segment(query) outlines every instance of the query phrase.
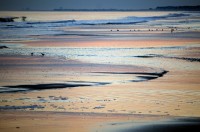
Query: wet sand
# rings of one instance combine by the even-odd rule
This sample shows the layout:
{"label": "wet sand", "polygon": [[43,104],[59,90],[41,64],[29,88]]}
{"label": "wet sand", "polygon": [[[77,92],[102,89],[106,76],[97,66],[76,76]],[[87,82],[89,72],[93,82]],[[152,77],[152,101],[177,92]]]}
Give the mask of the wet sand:
{"label": "wet sand", "polygon": [[154,47],[171,46],[177,46],[186,45],[192,43],[198,43],[199,41],[199,39],[195,40],[185,39],[175,39],[169,40],[171,39],[161,40],[157,39],[151,40],[116,40],[118,41],[112,40],[106,41],[102,40],[96,41],[81,41],[77,43],[72,41],[68,42],[64,40],[64,41],[59,40],[57,41],[53,40],[49,41],[35,41],[23,42],[21,43],[29,46],[38,47],[73,47],[71,48],[76,47],[104,47],[123,48],[148,47]]}
{"label": "wet sand", "polygon": [[[72,48],[105,47],[139,48],[139,52],[144,54],[130,57],[125,61],[133,63],[115,65],[111,63],[109,64],[89,63],[91,62],[75,59],[68,59],[61,56],[48,56],[49,54],[42,55],[33,51],[28,54],[24,55],[15,54],[13,55],[8,54],[0,55],[0,86],[1,90],[0,103],[0,129],[7,131],[80,131],[116,131],[116,127],[118,131],[160,131],[166,128],[166,123],[169,131],[174,131],[196,127],[199,128],[199,120],[195,121],[189,121],[176,120],[177,118],[182,118],[189,119],[200,116],[200,89],[199,91],[200,69],[199,56],[200,50],[199,46],[200,40],[197,36],[199,35],[199,31],[187,31],[184,29],[171,34],[168,28],[164,33],[160,31],[150,33],[142,28],[137,32],[131,32],[122,26],[114,33],[107,29],[104,31],[90,32],[93,36],[86,34],[92,30],[84,32],[84,28],[81,35],[76,35],[79,30],[71,35],[43,36],[33,36],[37,39],[26,41],[5,41],[5,43],[14,44],[21,43],[23,48],[66,47]],[[146,53],[147,49],[152,50]],[[147,48],[143,53],[143,48]],[[194,38],[190,36],[194,34]],[[157,121],[160,120],[160,125]],[[177,121],[174,124],[173,120]],[[96,29],[103,29],[101,27]],[[101,36],[103,34],[108,36]],[[132,126],[139,126],[136,128]]]}
{"label": "wet sand", "polygon": [[63,131],[92,132],[136,132],[140,131],[149,132],[159,131],[157,132],[170,131],[174,132],[181,131],[197,131],[200,127],[200,118],[195,118],[164,116],[155,115],[131,114],[119,114],[97,113],[81,113],[77,112],[73,113],[67,112],[41,112],[19,111],[1,111],[0,116],[0,129],[5,132],[18,131],[30,131],[28,132],[42,131],[46,132]]}

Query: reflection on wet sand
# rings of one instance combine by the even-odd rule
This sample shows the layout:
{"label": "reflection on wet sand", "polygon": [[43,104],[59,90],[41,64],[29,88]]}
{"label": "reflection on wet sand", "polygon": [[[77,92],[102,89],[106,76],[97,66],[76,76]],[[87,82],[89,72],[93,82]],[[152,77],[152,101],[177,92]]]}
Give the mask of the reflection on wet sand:
{"label": "reflection on wet sand", "polygon": [[[190,129],[199,125],[199,119],[195,120],[191,117],[199,117],[200,113],[200,93],[199,86],[200,74],[199,21],[196,13],[174,13],[172,18],[168,12],[151,12],[150,14],[157,19],[154,15],[160,15],[159,20],[154,21],[145,16],[138,17],[148,19],[148,22],[134,23],[126,23],[130,20],[136,20],[126,15],[138,15],[139,12],[109,13],[126,17],[114,20],[115,24],[108,23],[104,21],[87,21],[84,15],[82,17],[85,21],[76,20],[72,22],[66,21],[56,21],[54,14],[68,17],[68,12],[56,12],[48,14],[50,18],[44,16],[44,21],[13,23],[10,26],[4,23],[0,25],[2,30],[0,59],[0,129],[7,131],[13,131],[17,130],[28,131],[94,131],[159,131],[165,129],[171,131]],[[191,23],[183,23],[184,17],[191,18]],[[76,12],[70,12],[78,18],[80,14]],[[125,19],[126,24],[116,24],[117,21],[124,22]],[[161,18],[164,16],[170,17],[166,20]],[[55,21],[49,22],[46,20],[51,18]],[[184,116],[184,120],[175,120]],[[93,26],[88,22],[96,22]],[[105,14],[98,11],[96,14]],[[104,24],[96,24],[99,22],[104,22]],[[84,12],[87,15],[92,13]],[[86,22],[85,24],[76,22]],[[146,15],[143,11],[142,15]],[[98,17],[106,17],[102,15]],[[38,15],[33,13],[33,16]]]}

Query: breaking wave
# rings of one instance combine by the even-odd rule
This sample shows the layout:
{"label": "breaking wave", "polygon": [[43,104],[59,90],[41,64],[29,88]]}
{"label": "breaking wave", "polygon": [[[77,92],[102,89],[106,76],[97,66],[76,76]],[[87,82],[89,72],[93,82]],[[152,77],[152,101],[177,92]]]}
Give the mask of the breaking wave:
{"label": "breaking wave", "polygon": [[118,19],[114,19],[100,20],[71,20],[59,21],[43,22],[27,22],[27,24],[32,24],[30,25],[38,24],[36,25],[41,24],[50,24],[48,25],[53,26],[55,23],[57,26],[72,25],[112,25],[117,24],[115,25],[120,24],[131,24],[142,23],[152,21],[164,19],[169,18],[189,16],[189,14],[177,13],[172,13],[174,14],[170,14],[162,16],[156,16],[146,17],[142,17],[130,16]]}

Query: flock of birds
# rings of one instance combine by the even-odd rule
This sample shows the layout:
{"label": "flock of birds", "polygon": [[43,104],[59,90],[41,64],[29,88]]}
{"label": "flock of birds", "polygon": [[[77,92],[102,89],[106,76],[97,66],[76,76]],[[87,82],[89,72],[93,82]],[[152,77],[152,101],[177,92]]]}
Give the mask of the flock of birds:
{"label": "flock of birds", "polygon": [[[172,33],[176,30],[178,30],[176,26],[175,28],[170,28],[170,32]],[[134,29],[133,31],[141,31],[139,29],[137,30]],[[155,30],[148,29],[148,31],[153,31]],[[112,32],[114,30],[111,29],[110,31]],[[120,31],[118,28],[116,31]],[[159,31],[159,29],[156,29],[156,31]],[[161,31],[164,31],[164,29],[161,29]],[[132,31],[131,29],[130,31]],[[189,29],[189,28],[188,27],[188,29]]]}

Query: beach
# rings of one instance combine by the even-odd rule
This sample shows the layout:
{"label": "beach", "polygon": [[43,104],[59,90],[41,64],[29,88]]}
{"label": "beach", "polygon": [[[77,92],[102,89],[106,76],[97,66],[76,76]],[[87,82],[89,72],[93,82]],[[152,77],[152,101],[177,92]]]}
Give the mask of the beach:
{"label": "beach", "polygon": [[[74,131],[78,132],[87,131],[106,131],[110,132],[115,131],[161,131],[164,129],[171,131],[186,130],[190,130],[194,128],[199,128],[200,106],[200,40],[199,36],[200,32],[200,17],[197,12],[42,12],[39,17],[37,12],[1,12],[0,17],[5,16],[10,16],[14,17],[27,16],[27,22],[20,21],[8,23],[0,23],[1,32],[0,41],[0,74],[0,129],[6,132],[9,131]],[[164,125],[168,123],[169,129]],[[46,18],[42,18],[45,14]],[[174,29],[173,33],[170,29]]]}

